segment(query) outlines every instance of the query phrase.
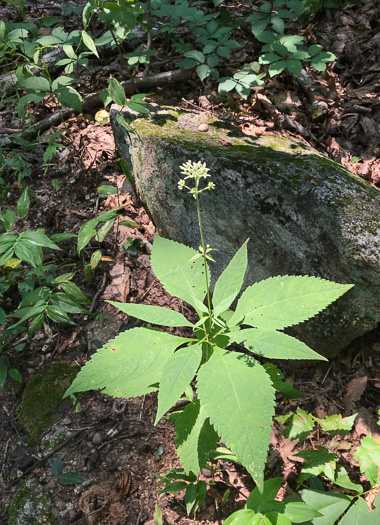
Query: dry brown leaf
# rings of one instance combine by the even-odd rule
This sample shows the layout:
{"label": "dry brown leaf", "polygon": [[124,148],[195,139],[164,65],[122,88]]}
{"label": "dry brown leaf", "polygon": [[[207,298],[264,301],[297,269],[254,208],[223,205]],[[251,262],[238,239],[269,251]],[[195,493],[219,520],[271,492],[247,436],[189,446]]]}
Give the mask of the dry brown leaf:
{"label": "dry brown leaf", "polygon": [[347,411],[355,410],[354,402],[359,400],[363,394],[366,388],[367,382],[367,376],[363,376],[354,379],[349,383],[347,387],[346,394],[342,401],[344,406]]}

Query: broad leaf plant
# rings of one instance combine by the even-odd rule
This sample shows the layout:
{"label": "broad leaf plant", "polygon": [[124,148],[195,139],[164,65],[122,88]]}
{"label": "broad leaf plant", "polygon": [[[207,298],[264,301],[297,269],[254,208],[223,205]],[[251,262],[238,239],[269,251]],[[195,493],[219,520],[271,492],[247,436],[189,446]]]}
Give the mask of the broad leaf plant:
{"label": "broad leaf plant", "polygon": [[272,363],[261,364],[262,359],[326,360],[302,342],[284,333],[284,329],[310,319],[352,287],[309,276],[276,276],[247,287],[238,300],[235,311],[231,307],[241,290],[247,266],[247,239],[219,277],[211,294],[209,261],[213,261],[210,246],[205,244],[202,226],[199,201],[200,195],[215,188],[213,182],[203,183],[210,175],[205,164],[188,162],[180,167],[184,178],[179,181],[179,189],[186,189],[196,200],[201,240],[199,251],[159,236],[155,237],[151,259],[152,270],[168,292],[190,304],[198,314],[199,320],[194,324],[178,312],[163,307],[109,302],[123,312],[151,324],[166,327],[187,327],[193,330],[193,337],[182,337],[147,327],[127,330],[105,344],[81,370],[64,396],[96,388],[113,397],[130,398],[158,391],[158,405],[155,424],[175,405],[184,393],[188,402],[183,410],[175,413],[176,443],[179,457],[186,473],[197,476],[214,454],[221,440],[252,476],[260,493],[264,490],[264,472],[274,411],[276,390],[287,395],[290,385],[281,381],[283,375]]}

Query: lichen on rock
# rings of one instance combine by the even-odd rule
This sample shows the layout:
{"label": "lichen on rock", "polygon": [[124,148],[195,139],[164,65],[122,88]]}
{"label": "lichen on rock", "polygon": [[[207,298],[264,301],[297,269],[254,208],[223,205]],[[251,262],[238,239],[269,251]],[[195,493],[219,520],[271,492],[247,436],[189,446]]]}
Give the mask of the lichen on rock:
{"label": "lichen on rock", "polygon": [[40,485],[36,479],[31,478],[26,481],[17,491],[14,496],[8,512],[8,525],[54,525],[55,521],[52,510],[52,503],[50,494],[48,490]]}

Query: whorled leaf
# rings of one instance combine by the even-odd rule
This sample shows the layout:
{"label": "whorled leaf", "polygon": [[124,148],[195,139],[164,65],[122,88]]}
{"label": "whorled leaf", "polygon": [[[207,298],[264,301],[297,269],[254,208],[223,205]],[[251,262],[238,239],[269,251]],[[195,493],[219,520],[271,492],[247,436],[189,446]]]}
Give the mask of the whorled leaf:
{"label": "whorled leaf", "polygon": [[256,354],[271,359],[294,359],[327,360],[327,359],[311,349],[307,345],[291,336],[275,330],[253,329],[244,329],[234,333],[226,334],[229,338],[231,342],[242,342],[247,349]]}
{"label": "whorled leaf", "polygon": [[176,420],[175,435],[175,443],[177,447],[177,453],[186,472],[192,472],[197,475],[206,465],[212,454],[215,450],[219,437],[210,423],[208,418],[198,399],[195,399],[193,402],[188,404]]}
{"label": "whorled leaf", "polygon": [[142,328],[135,328],[119,334],[116,338],[111,340],[102,347],[81,370],[65,394],[64,398],[73,393],[95,389],[104,389],[104,393],[117,397],[136,397],[157,390],[162,370],[167,360],[177,347],[188,340],[159,331]]}
{"label": "whorled leaf", "polygon": [[161,418],[178,400],[192,381],[199,366],[202,356],[202,345],[198,343],[194,345],[185,347],[178,350],[172,355],[171,355],[166,363],[161,377],[158,398],[158,405],[155,425]]}
{"label": "whorled leaf", "polygon": [[214,352],[209,361],[202,366],[198,374],[197,389],[201,404],[214,427],[226,444],[242,463],[254,479],[260,490],[263,488],[263,473],[266,460],[271,426],[274,413],[274,391],[271,381],[264,368],[253,358],[245,355],[220,349],[215,347]]}
{"label": "whorled leaf", "polygon": [[218,315],[229,308],[229,307],[238,294],[242,286],[247,266],[247,240],[238,251],[227,266],[218,279],[215,285],[213,295],[213,304],[215,315]]}
{"label": "whorled leaf", "polygon": [[318,278],[306,276],[277,276],[256,283],[245,290],[240,299],[233,320],[244,319],[244,323],[263,329],[282,329],[304,321],[314,316],[350,289],[354,285],[344,285]]}
{"label": "whorled leaf", "polygon": [[[151,262],[152,268],[157,278],[161,281],[167,292],[174,296],[178,297],[197,308],[195,299],[201,302],[205,299],[206,291],[203,258],[191,259],[199,253],[193,249],[173,241],[165,239],[156,235],[154,239],[151,258]],[[210,272],[208,269],[208,275],[210,278]]]}

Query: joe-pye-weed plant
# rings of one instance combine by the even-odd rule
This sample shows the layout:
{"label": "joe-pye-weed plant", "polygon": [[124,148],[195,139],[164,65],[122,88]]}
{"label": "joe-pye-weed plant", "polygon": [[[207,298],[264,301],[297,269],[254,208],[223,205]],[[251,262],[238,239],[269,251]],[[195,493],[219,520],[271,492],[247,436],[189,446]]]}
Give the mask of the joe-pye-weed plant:
{"label": "joe-pye-weed plant", "polygon": [[[199,251],[159,236],[155,237],[151,259],[152,270],[168,292],[190,304],[198,314],[199,320],[194,324],[178,312],[163,307],[109,302],[125,313],[157,326],[192,328],[194,336],[190,338],[176,336],[154,328],[134,328],[120,334],[102,347],[81,370],[64,396],[96,388],[113,397],[130,398],[158,391],[157,423],[185,393],[188,402],[183,410],[175,413],[175,441],[185,476],[176,478],[192,482],[213,456],[221,440],[248,471],[256,483],[258,494],[264,490],[264,472],[274,411],[276,391],[287,394],[289,383],[282,383],[283,374],[271,363],[262,364],[255,358],[326,360],[302,342],[286,334],[282,330],[313,317],[352,287],[309,276],[283,276],[273,277],[249,286],[238,299],[235,312],[230,308],[241,289],[247,266],[247,239],[217,280],[211,294],[209,261],[213,261],[210,245],[205,244],[200,211],[200,196],[216,186],[211,182],[205,183],[210,176],[205,164],[188,162],[180,167],[184,178],[178,182],[179,189],[187,189],[196,201],[201,241]],[[258,518],[266,518],[265,523],[291,523],[284,510],[264,514],[256,513]],[[238,523],[253,523],[254,509],[249,514],[237,516]],[[246,351],[242,352],[230,347],[234,343],[243,343]],[[195,501],[200,495],[192,488],[187,499]],[[311,511],[305,518],[310,519],[317,515],[303,502],[298,503]]]}

